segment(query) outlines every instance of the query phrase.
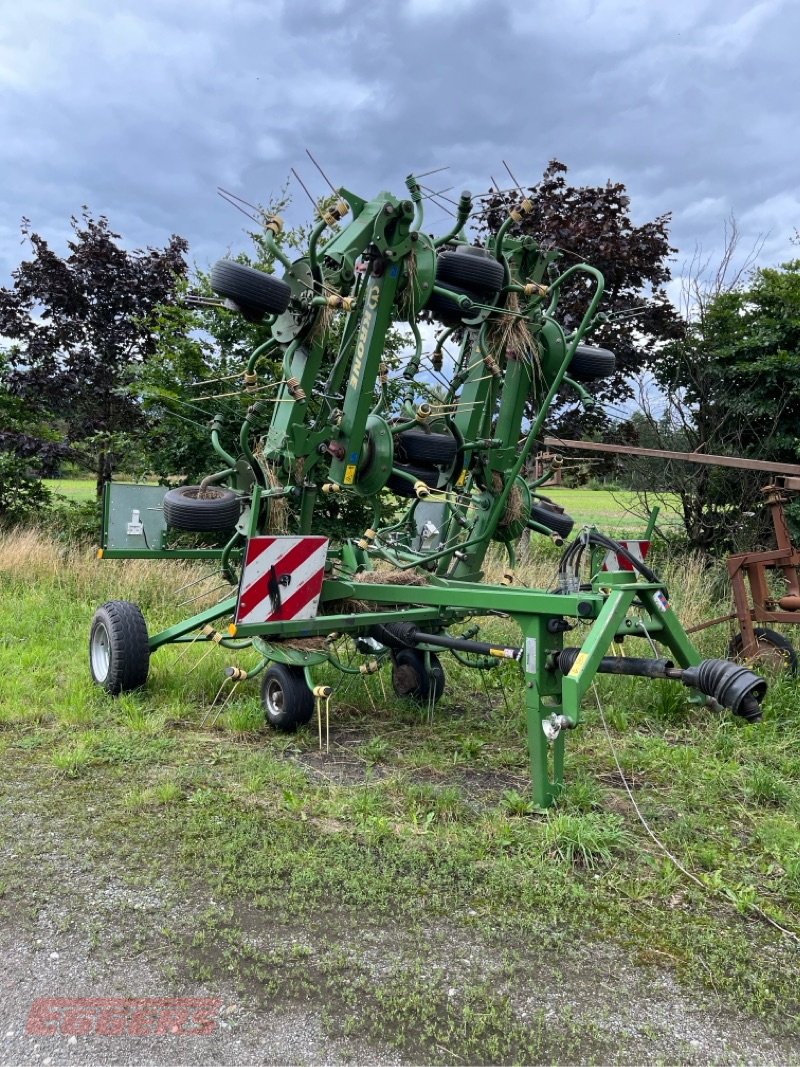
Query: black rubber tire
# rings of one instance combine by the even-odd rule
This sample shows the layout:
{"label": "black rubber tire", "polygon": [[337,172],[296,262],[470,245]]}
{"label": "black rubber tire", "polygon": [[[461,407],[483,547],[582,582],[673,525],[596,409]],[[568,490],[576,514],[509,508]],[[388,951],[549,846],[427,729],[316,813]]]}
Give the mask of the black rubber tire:
{"label": "black rubber tire", "polygon": [[574,528],[575,522],[573,518],[565,512],[561,512],[545,502],[534,500],[531,506],[531,512],[530,519],[544,526],[565,538],[569,536]]}
{"label": "black rubber tire", "polygon": [[413,700],[425,704],[438,702],[445,690],[445,673],[440,661],[434,653],[430,653],[430,672],[425,671],[425,654],[416,648],[406,648],[394,653],[392,659],[392,683],[395,694],[399,697]]}
{"label": "black rubber tire", "polygon": [[240,517],[240,497],[232,490],[217,486],[209,486],[204,492],[212,495],[202,498],[198,497],[200,486],[184,486],[168,491],[165,495],[163,502],[164,515],[167,526],[174,529],[193,532],[202,532],[228,530],[235,527]]}
{"label": "black rubber tire", "polygon": [[[772,646],[775,650],[781,653],[785,661],[785,670],[793,676],[798,674],[798,655],[792,644],[786,636],[773,630],[756,627],[754,633],[760,645]],[[729,658],[741,662],[747,662],[741,659],[744,640],[741,632],[733,636],[729,646]]]}
{"label": "black rubber tire", "polygon": [[[421,481],[433,489],[437,487],[441,472],[430,467],[426,467],[396,464],[397,468],[414,477],[415,480]],[[385,487],[399,496],[412,499],[417,496],[413,484],[404,478],[391,474],[385,483]]]}
{"label": "black rubber tire", "polygon": [[224,259],[217,262],[211,270],[211,286],[214,292],[234,302],[248,318],[253,312],[260,313],[262,319],[265,314],[282,314],[286,311],[292,294],[288,284],[262,271],[231,260]]}
{"label": "black rubber tire", "polygon": [[437,259],[436,274],[437,284],[445,283],[457,286],[465,286],[468,290],[485,294],[498,292],[502,287],[505,277],[504,267],[496,258],[482,249],[470,245],[470,252],[465,248],[440,253]]}
{"label": "black rubber tire", "polygon": [[415,430],[409,430],[398,434],[395,438],[395,459],[402,464],[450,467],[455,459],[457,447],[455,439],[450,434],[431,433]]}
{"label": "black rubber tire", "polygon": [[586,382],[598,380],[612,376],[616,370],[616,356],[610,351],[603,348],[585,345],[578,345],[567,370],[567,376],[576,381]]}
{"label": "black rubber tire", "polygon": [[138,604],[126,601],[110,601],[98,608],[93,618],[89,642],[89,662],[91,675],[95,683],[114,696],[141,688],[145,685],[149,671],[150,649],[146,623]]}
{"label": "black rubber tire", "polygon": [[[445,325],[459,325],[464,317],[471,318],[478,314],[480,309],[476,307],[472,310],[463,310],[445,296],[437,293],[433,293],[425,306],[423,310],[431,313],[433,317]],[[465,295],[480,303],[484,302],[481,295],[465,288],[437,281],[437,286],[459,295]]]}
{"label": "black rubber tire", "polygon": [[276,663],[269,667],[262,678],[261,697],[267,721],[275,728],[284,732],[293,732],[310,721],[314,710],[314,697],[306,682],[302,668]]}

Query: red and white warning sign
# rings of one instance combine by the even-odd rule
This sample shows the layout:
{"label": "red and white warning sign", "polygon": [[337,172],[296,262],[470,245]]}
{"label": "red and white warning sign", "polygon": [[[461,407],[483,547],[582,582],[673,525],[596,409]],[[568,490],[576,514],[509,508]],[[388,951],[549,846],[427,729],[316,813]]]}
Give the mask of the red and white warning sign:
{"label": "red and white warning sign", "polygon": [[316,615],[323,579],[329,540],[319,536],[256,536],[248,541],[235,618],[236,625],[312,618]]}
{"label": "red and white warning sign", "polygon": [[[610,550],[606,555],[602,567],[602,571],[634,571],[634,566],[624,555]],[[628,551],[638,562],[645,562],[650,546],[650,540],[619,540],[617,543]]]}

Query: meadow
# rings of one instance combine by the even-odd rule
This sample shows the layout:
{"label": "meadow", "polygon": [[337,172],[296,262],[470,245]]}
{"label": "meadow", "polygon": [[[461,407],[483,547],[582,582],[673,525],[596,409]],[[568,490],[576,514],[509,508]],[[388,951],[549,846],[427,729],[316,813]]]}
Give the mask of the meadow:
{"label": "meadow", "polygon": [[[113,701],[90,683],[87,658],[88,629],[95,606],[110,598],[139,602],[152,630],[182,617],[182,588],[199,572],[176,562],[98,561],[91,550],[54,543],[39,531],[17,531],[0,539],[0,749],[5,793],[26,782],[31,808],[29,861],[34,866],[38,836],[55,825],[97,869],[114,869],[133,884],[166,883],[205,899],[178,931],[162,921],[158,937],[179,942],[190,977],[211,985],[222,977],[265,1005],[286,996],[322,1006],[327,1032],[394,1044],[404,1057],[440,1062],[637,1062],[653,1020],[609,1029],[598,1014],[592,978],[581,971],[584,992],[566,994],[576,980],[575,952],[595,961],[619,951],[645,975],[666,973],[697,997],[794,1043],[800,1018],[800,705],[797,682],[782,677],[770,689],[762,723],[753,725],[687,702],[685,689],[666,683],[602,676],[586,708],[586,724],[568,737],[564,794],[556,808],[542,814],[530,802],[520,674],[513,663],[479,676],[445,655],[446,691],[433,713],[395,698],[385,674],[338,684],[332,706],[330,753],[320,751],[315,727],[284,736],[265,728],[257,681],[242,685],[219,715],[211,706],[227,665],[253,666],[255,654],[168,647],[154,656],[147,688]],[[724,610],[725,588],[720,573],[687,558],[668,563],[665,577],[686,626]],[[4,913],[37,901],[24,863],[1,873]],[[534,552],[522,576],[528,585],[553,585],[553,552]],[[577,517],[616,506],[601,493],[587,500],[553,493]],[[729,634],[719,628],[698,635],[704,655],[724,655]],[[570,1011],[547,1023],[545,987],[572,998]],[[484,631],[500,642],[517,637],[508,619],[495,618]],[[58,895],[60,874],[37,871],[37,894]],[[280,943],[264,933],[277,928],[294,932]],[[68,920],[86,931],[79,902]],[[681,1058],[679,1044],[665,1048],[664,1059]],[[456,954],[458,979],[441,958]],[[21,831],[6,819],[5,837]]]}

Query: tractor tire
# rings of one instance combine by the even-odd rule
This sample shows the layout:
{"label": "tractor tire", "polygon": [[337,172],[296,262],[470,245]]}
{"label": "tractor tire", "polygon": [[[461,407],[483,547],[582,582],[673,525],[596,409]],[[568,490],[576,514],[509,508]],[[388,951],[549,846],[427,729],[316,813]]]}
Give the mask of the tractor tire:
{"label": "tractor tire", "polygon": [[410,699],[422,704],[437,703],[445,690],[445,673],[440,661],[434,653],[430,653],[430,671],[425,670],[425,654],[416,648],[406,648],[393,653],[392,683],[395,694],[399,697]]}
{"label": "tractor tire", "polygon": [[166,492],[163,502],[164,515],[167,526],[174,529],[191,532],[204,532],[229,530],[235,527],[240,517],[240,501],[238,495],[231,490],[217,486],[210,486],[205,489],[203,498],[197,495],[201,492],[200,486],[183,486]]}
{"label": "tractor tire", "polygon": [[91,675],[95,683],[114,696],[143,687],[148,679],[150,651],[146,622],[138,605],[127,601],[110,601],[98,608],[92,622],[89,644],[89,659]]}
{"label": "tractor tire", "polygon": [[531,507],[531,519],[565,538],[570,535],[574,527],[574,519],[565,512],[561,512],[548,503],[537,500],[533,500]]}
{"label": "tractor tire", "polygon": [[451,251],[440,253],[437,260],[436,273],[437,284],[445,283],[449,285],[464,286],[470,291],[484,294],[495,293],[502,288],[505,277],[504,267],[498,260],[484,249],[470,246]]}
{"label": "tractor tire", "polygon": [[786,636],[773,630],[755,627],[754,631],[758,648],[756,655],[748,660],[743,659],[744,638],[741,632],[736,634],[732,639],[729,646],[729,658],[741,662],[747,662],[751,664],[761,664],[775,675],[785,672],[792,676],[798,674],[798,655],[792,644]]}
{"label": "tractor tire", "polygon": [[306,682],[302,668],[276,663],[267,670],[262,680],[261,697],[267,721],[275,728],[284,732],[293,732],[300,726],[306,725],[311,719],[314,709],[314,697]]}
{"label": "tractor tire", "polygon": [[286,311],[291,297],[291,289],[286,283],[257,269],[229,260],[224,259],[217,262],[211,270],[211,286],[214,292],[234,302],[247,318],[257,314],[259,322],[267,314],[282,314]]}
{"label": "tractor tire", "polygon": [[408,430],[398,434],[395,439],[395,457],[401,463],[405,464],[450,467],[454,461],[457,448],[455,439],[450,434],[431,433],[415,430]]}
{"label": "tractor tire", "polygon": [[[430,467],[403,465],[397,464],[397,469],[414,477],[415,481],[421,481],[433,489],[437,487],[440,477],[440,472]],[[417,496],[414,487],[411,482],[393,473],[386,481],[385,487],[401,497],[413,499]]]}
{"label": "tractor tire", "polygon": [[[472,317],[477,314],[480,309],[476,306],[473,311],[463,310],[444,295],[433,293],[423,309],[425,311],[430,312],[432,316],[446,326],[456,326],[460,325],[464,317]],[[465,295],[481,303],[483,302],[481,296],[473,291],[459,286],[437,281],[438,286],[459,296]]]}
{"label": "tractor tire", "polygon": [[567,370],[567,375],[575,381],[586,382],[598,380],[612,376],[616,369],[616,357],[610,350],[586,345],[578,345]]}

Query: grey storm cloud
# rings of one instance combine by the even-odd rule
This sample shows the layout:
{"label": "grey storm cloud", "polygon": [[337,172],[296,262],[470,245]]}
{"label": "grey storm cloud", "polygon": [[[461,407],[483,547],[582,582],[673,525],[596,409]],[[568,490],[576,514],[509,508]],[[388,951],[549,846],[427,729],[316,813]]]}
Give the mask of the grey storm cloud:
{"label": "grey storm cloud", "polygon": [[[636,221],[671,211],[678,262],[700,244],[712,255],[720,246],[725,218],[736,215],[745,248],[764,235],[763,263],[798,254],[790,239],[800,221],[798,138],[800,7],[795,0],[561,0],[559,4],[494,0],[396,0],[390,3],[230,0],[119,0],[31,0],[14,6],[6,0],[0,32],[0,158],[0,285],[27,251],[20,247],[20,217],[63,250],[71,216],[85,206],[105,215],[130,247],[162,244],[173,231],[189,239],[192,258],[203,267],[230,248],[245,247],[244,220],[215,194],[218,185],[259,203],[280,192],[294,165],[317,197],[327,189],[304,152],[309,147],[333,180],[365,196],[385,187],[401,193],[407,172],[447,165],[451,169],[428,180],[439,188],[486,190],[492,179],[505,182],[504,158],[524,184],[535,182],[551,157],[568,164],[573,182],[624,181]],[[312,208],[293,178],[291,218],[305,220]],[[448,222],[442,209],[430,206],[427,223],[442,229]]]}

